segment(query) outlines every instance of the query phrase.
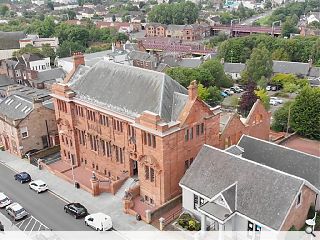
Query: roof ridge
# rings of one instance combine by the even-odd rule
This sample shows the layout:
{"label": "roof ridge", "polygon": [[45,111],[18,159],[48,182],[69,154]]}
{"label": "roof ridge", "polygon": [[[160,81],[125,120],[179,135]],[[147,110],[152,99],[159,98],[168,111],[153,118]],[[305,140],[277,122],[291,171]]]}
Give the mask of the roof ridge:
{"label": "roof ridge", "polygon": [[[246,137],[257,140],[261,142],[263,142],[271,144],[279,147],[282,148],[293,151],[298,152],[298,153],[307,155],[314,158],[319,158],[319,162],[320,162],[320,158],[314,155],[307,153],[291,148],[289,148],[289,147],[277,144],[276,143],[261,139],[251,136],[244,134],[241,136]],[[240,138],[239,142],[236,144],[238,145],[242,138]]]}
{"label": "roof ridge", "polygon": [[[210,149],[217,150],[228,155],[230,155],[239,159],[240,160],[248,162],[256,165],[270,170],[281,174],[284,175],[297,179],[304,182],[308,182],[307,180],[297,176],[287,173],[282,171],[260,163],[258,163],[252,160],[247,159],[238,155],[232,154],[234,153],[227,152],[224,150],[219,149],[209,145],[205,144],[203,145],[210,148]],[[310,184],[312,185],[311,182]]]}

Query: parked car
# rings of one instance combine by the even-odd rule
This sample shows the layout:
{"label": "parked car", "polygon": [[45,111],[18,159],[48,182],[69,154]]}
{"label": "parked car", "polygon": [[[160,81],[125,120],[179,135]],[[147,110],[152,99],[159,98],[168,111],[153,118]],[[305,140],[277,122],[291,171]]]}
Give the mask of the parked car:
{"label": "parked car", "polygon": [[85,217],[85,225],[89,226],[98,231],[107,231],[113,228],[112,223],[111,217],[103,213],[93,213],[95,214],[91,214]]}
{"label": "parked car", "polygon": [[277,91],[278,89],[278,87],[276,86],[271,86],[271,90],[273,91]]}
{"label": "parked car", "polygon": [[267,91],[271,91],[271,86],[269,84],[266,88]]}
{"label": "parked car", "polygon": [[40,150],[36,149],[32,149],[30,150],[25,153],[25,157],[27,157],[34,153],[38,152]]}
{"label": "parked car", "polygon": [[22,172],[14,175],[15,180],[19,181],[20,183],[24,183],[32,181],[31,180],[31,176],[26,172]]}
{"label": "parked car", "polygon": [[11,217],[12,216],[15,221],[16,221],[25,217],[28,216],[28,212],[19,204],[17,203],[13,203],[6,207],[7,214],[8,213]]}
{"label": "parked car", "polygon": [[283,102],[283,100],[277,97],[270,97],[270,100],[273,100],[279,103],[280,104],[284,103]]}
{"label": "parked car", "polygon": [[74,216],[76,219],[84,217],[88,215],[88,211],[87,210],[84,206],[79,203],[70,203],[64,206],[64,208],[65,212],[70,214]]}
{"label": "parked car", "polygon": [[229,95],[227,94],[226,93],[221,91],[221,96],[225,98],[226,97]]}
{"label": "parked car", "polygon": [[224,92],[225,93],[229,96],[233,95],[235,93],[230,89],[225,89]]}
{"label": "parked car", "polygon": [[244,90],[237,86],[233,87],[231,87],[230,90],[236,93],[240,93],[244,91]]}
{"label": "parked car", "polygon": [[29,188],[37,192],[38,193],[43,192],[48,190],[48,186],[47,185],[44,181],[40,180],[34,180],[36,181],[31,181],[29,184]]}
{"label": "parked car", "polygon": [[277,106],[279,103],[276,101],[271,99],[269,103],[271,104],[269,105]]}
{"label": "parked car", "polygon": [[0,208],[3,208],[11,204],[12,202],[4,193],[0,192]]}

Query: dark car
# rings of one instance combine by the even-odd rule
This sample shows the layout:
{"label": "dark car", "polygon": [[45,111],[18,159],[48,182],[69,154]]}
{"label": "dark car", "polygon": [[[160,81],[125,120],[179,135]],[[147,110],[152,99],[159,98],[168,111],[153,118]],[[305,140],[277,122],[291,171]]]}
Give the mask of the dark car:
{"label": "dark car", "polygon": [[15,175],[14,176],[15,180],[20,181],[18,182],[23,183],[30,182],[31,181],[31,177],[28,173],[24,172],[20,172],[22,173],[19,173]]}
{"label": "dark car", "polygon": [[84,217],[88,215],[88,211],[87,210],[84,206],[79,203],[71,203],[64,206],[64,208],[65,212],[70,214],[74,216],[76,219]]}

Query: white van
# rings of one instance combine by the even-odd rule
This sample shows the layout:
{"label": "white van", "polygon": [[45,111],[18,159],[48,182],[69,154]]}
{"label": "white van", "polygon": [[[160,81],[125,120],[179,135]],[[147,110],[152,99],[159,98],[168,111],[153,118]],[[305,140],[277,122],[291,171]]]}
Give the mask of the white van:
{"label": "white van", "polygon": [[85,223],[88,227],[89,226],[98,231],[107,231],[111,229],[112,227],[112,222],[111,217],[103,213],[93,213],[95,214],[91,214],[85,217]]}

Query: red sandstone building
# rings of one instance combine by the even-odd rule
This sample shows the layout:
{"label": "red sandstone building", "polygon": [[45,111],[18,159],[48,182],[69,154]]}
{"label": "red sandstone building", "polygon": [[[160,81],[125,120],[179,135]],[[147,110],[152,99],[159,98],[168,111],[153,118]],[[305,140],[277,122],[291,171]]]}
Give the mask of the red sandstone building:
{"label": "red sandstone building", "polygon": [[218,147],[223,146],[222,141],[230,136],[236,142],[241,137],[240,133],[252,134],[256,137],[268,140],[268,132],[251,131],[250,126],[257,112],[259,119],[255,124],[256,129],[269,127],[269,114],[261,109],[262,104],[258,101],[246,121],[242,123],[243,129],[239,133],[235,133],[236,128],[229,132],[225,130],[220,135],[220,117],[221,111],[217,108],[212,108],[197,97],[197,84],[193,81],[187,90],[164,73],[114,63],[103,60],[92,67],[83,66],[84,62],[82,55],[75,55],[74,60],[74,68],[70,75],[66,77],[64,84],[56,84],[52,87],[61,146],[61,152],[62,160],[69,164],[73,163],[74,167],[83,167],[109,179],[115,184],[122,184],[127,178],[135,178],[139,179],[138,196],[146,205],[154,208],[160,206],[181,193],[178,183],[198,153],[204,143]]}

